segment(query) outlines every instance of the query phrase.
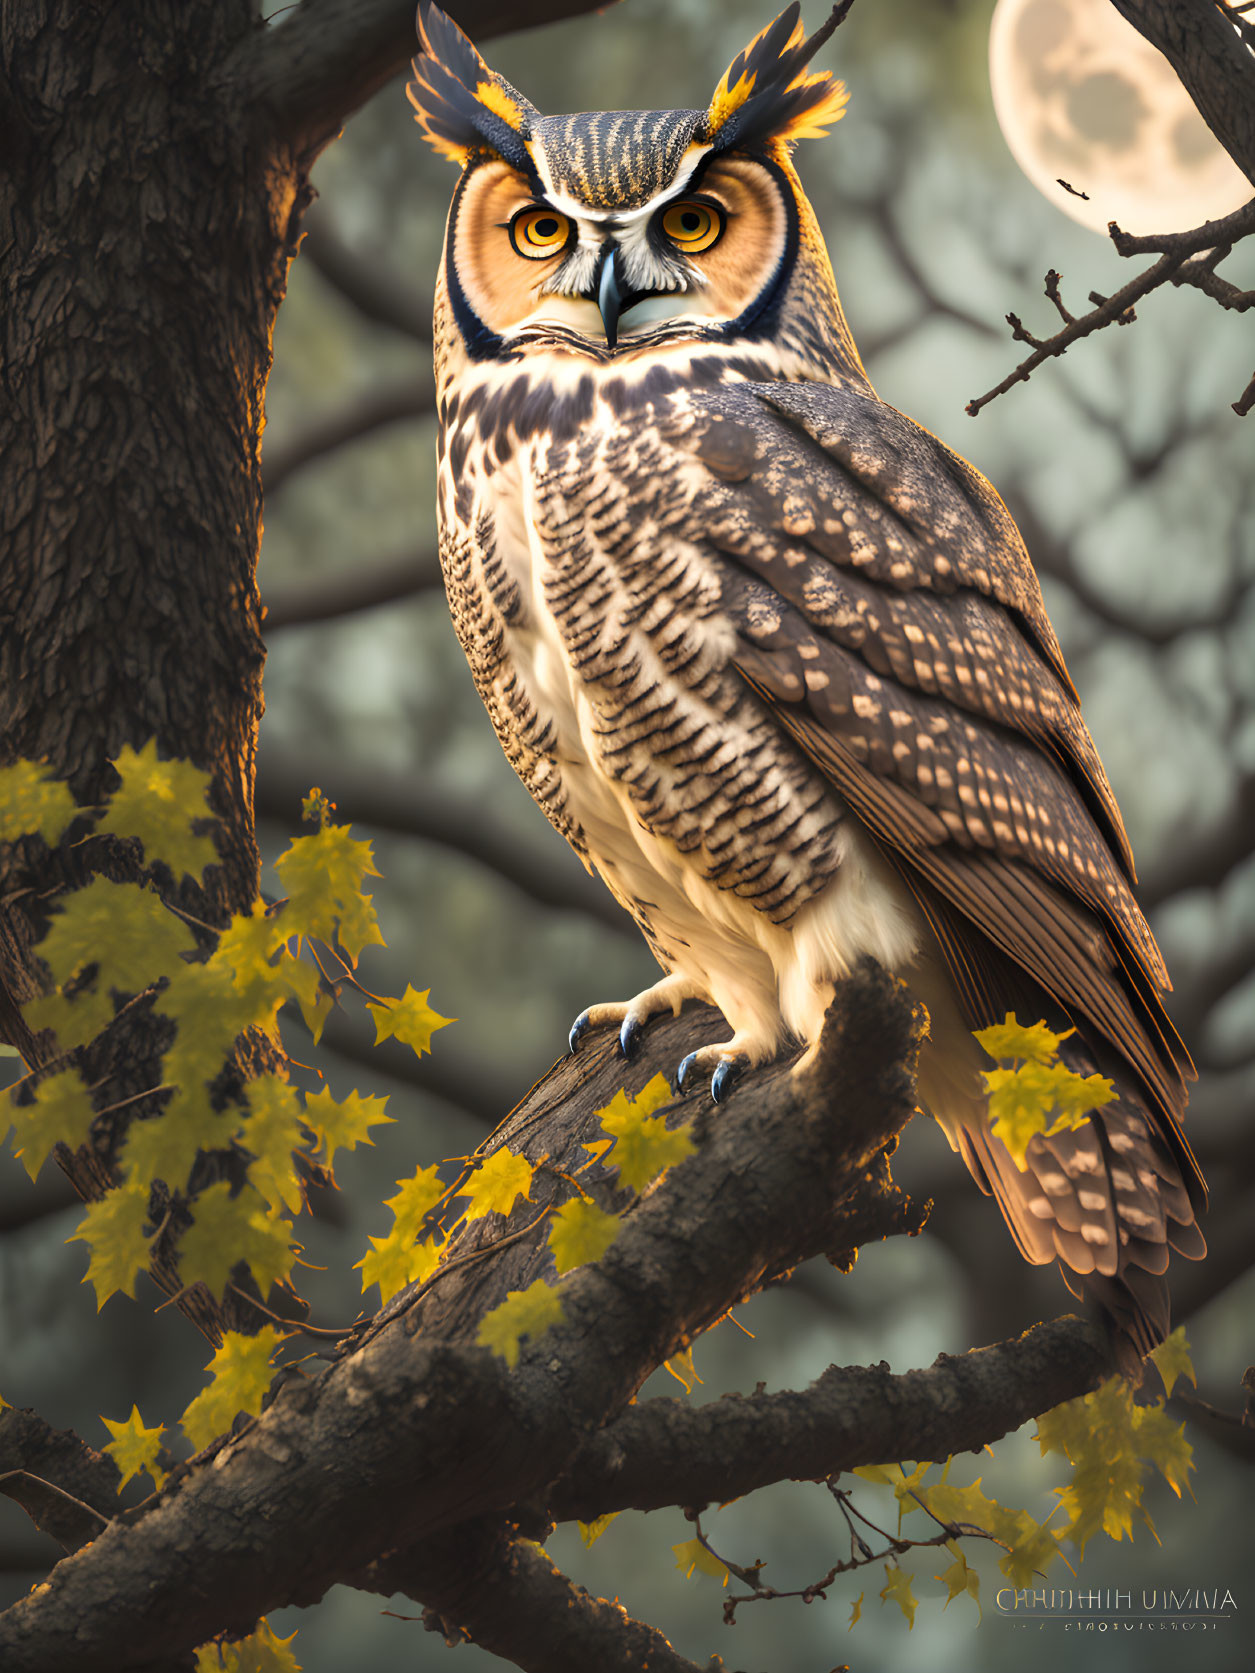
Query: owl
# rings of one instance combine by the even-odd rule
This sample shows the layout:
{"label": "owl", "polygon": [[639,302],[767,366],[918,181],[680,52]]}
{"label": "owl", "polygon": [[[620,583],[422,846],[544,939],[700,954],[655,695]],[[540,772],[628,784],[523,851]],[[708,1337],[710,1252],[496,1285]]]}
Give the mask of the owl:
{"label": "owl", "polygon": [[[544,813],[638,924],[664,974],[642,994],[588,1007],[570,1035],[613,1024],[629,1057],[650,1018],[701,998],[722,1011],[729,1034],[677,1064],[677,1090],[705,1081],[717,1101],[738,1074],[800,1044],[813,1053],[834,988],[867,955],[902,976],[929,1012],[919,1095],[1033,1264],[1057,1261],[1072,1290],[1098,1300],[1129,1374],[1166,1333],[1168,1250],[1200,1258],[1204,1182],[1180,1126],[1190,1060],[1163,1009],[1167,971],[1134,895],[1130,846],[1018,531],[992,486],[970,465],[875,394],[844,319],[824,241],[791,159],[795,142],[824,135],[846,107],[844,86],[807,66],[846,8],[807,39],[793,3],[730,64],[706,108],[544,116],[494,71],[446,14],[423,0],[410,98],[427,140],[462,169],[452,200],[435,301],[440,549],[452,619],[505,754]],[[1069,1068],[1112,1077],[1117,1097],[1081,1127],[1031,1139],[1022,1168],[991,1130],[976,1031],[1011,1013],[1058,1028]]]}

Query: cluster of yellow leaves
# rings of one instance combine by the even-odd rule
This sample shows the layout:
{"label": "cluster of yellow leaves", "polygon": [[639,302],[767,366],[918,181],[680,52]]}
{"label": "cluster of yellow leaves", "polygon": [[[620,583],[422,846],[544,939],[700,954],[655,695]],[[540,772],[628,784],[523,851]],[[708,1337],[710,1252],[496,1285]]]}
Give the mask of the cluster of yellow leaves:
{"label": "cluster of yellow leaves", "polygon": [[1081,1127],[1093,1112],[1114,1098],[1113,1082],[1097,1073],[1083,1078],[1058,1060],[1058,1046],[1072,1031],[1054,1033],[1044,1021],[1032,1026],[1021,1025],[1010,1012],[1003,1023],[976,1032],[975,1037],[990,1057],[1013,1066],[985,1072],[992,1131],[1006,1146],[1017,1166],[1024,1169],[1027,1144],[1039,1133],[1048,1136],[1068,1128]]}
{"label": "cluster of yellow leaves", "polygon": [[[939,1522],[988,1535],[1003,1548],[997,1566],[1016,1589],[1031,1587],[1068,1543],[1077,1546],[1082,1557],[1089,1540],[1100,1531],[1114,1540],[1131,1537],[1135,1513],[1155,1532],[1142,1500],[1149,1469],[1155,1467],[1179,1497],[1188,1482],[1192,1453],[1183,1428],[1167,1417],[1162,1402],[1138,1406],[1125,1379],[1114,1377],[1091,1394],[1058,1406],[1038,1419],[1036,1436],[1042,1456],[1059,1452],[1071,1466],[1069,1482],[1052,1490],[1067,1519],[1051,1528],[1025,1510],[1007,1507],[983,1492],[980,1478],[968,1486],[957,1486],[948,1479],[953,1460],[947,1460],[936,1479],[928,1479],[936,1465],[920,1461],[909,1473],[902,1465],[862,1467],[853,1472],[867,1481],[891,1488],[897,1501],[899,1534],[906,1515],[930,1513],[930,1537]],[[954,1561],[935,1577],[946,1589],[945,1604],[966,1593],[979,1606],[980,1576],[954,1538],[943,1545]],[[1153,1356],[1169,1395],[1178,1377],[1195,1380],[1183,1331],[1178,1328]],[[879,1596],[898,1605],[911,1625],[918,1601],[912,1588],[917,1577],[899,1562],[886,1563],[887,1583]],[[851,1627],[861,1614],[861,1595],[852,1612]]]}
{"label": "cluster of yellow leaves", "polygon": [[245,1638],[230,1641],[215,1639],[196,1650],[195,1673],[301,1673],[300,1665],[289,1647],[296,1635],[295,1631],[285,1639],[279,1640],[263,1617],[253,1632]]}
{"label": "cluster of yellow leaves", "polygon": [[[325,821],[331,805],[316,797],[310,804],[323,828],[295,839],[276,866],[289,898],[270,910],[260,900],[225,927],[208,958],[200,957],[191,928],[152,888],[97,877],[59,901],[39,950],[56,986],[23,1012],[33,1029],[51,1029],[65,1053],[92,1041],[136,995],[152,993],[154,1010],[176,1025],[162,1064],[161,1110],[132,1122],[120,1159],[122,1186],[88,1208],[74,1236],[91,1249],[87,1280],[95,1284],[99,1305],[116,1291],[132,1295],[156,1228],[147,1220],[151,1185],[158,1179],[188,1202],[193,1220],[178,1244],[179,1274],[185,1284],[201,1281],[220,1297],[238,1260],[245,1260],[263,1293],[292,1270],[291,1219],[305,1204],[295,1157],[306,1155],[331,1168],[337,1151],[372,1142],[368,1130],[388,1120],[383,1097],[303,1095],[277,1075],[252,1080],[239,1103],[216,1109],[211,1092],[240,1034],[251,1027],[274,1034],[280,1007],[295,1000],[316,1039],[334,1000],[317,964],[299,956],[309,939],[325,941],[353,964],[365,946],[383,941],[364,878],[377,874],[370,846]],[[78,808],[66,788],[30,762],[0,771],[0,842],[35,834],[55,844],[75,820],[141,846],[144,863],[195,876],[216,862],[207,792],[210,777],[186,762],[158,760],[155,739],[139,752],[125,747],[114,764],[120,783],[106,808]],[[6,1101],[16,1149],[32,1178],[57,1144],[83,1145],[99,1110],[77,1068],[65,1067]],[[371,1004],[379,1039],[395,1036],[421,1055],[446,1020],[411,986],[401,998]],[[189,1197],[188,1182],[200,1152],[232,1148],[248,1156],[247,1183],[235,1196],[223,1180]]]}

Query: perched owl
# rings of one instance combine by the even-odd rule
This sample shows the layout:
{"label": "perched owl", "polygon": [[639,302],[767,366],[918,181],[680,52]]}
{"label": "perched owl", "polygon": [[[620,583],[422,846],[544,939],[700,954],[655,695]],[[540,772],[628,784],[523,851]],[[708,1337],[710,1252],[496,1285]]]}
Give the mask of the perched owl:
{"label": "perched owl", "polygon": [[[1033,1264],[1059,1260],[1071,1287],[1100,1301],[1129,1370],[1166,1334],[1168,1249],[1199,1258],[1203,1180],[1179,1125],[1191,1063],[1161,1004],[1168,975],[1135,898],[1129,844],[1016,526],[980,473],[874,394],[844,320],[825,246],[790,158],[795,141],[820,136],[843,115],[845,88],[807,65],[843,10],[807,40],[794,3],[735,58],[705,109],[544,116],[489,67],[449,17],[423,0],[410,98],[427,139],[462,169],[450,210],[435,309],[441,555],[454,624],[507,757],[541,808],[640,926],[665,975],[630,1001],[591,1005],[571,1032],[614,1023],[627,1054],[650,1017],[701,997],[722,1010],[730,1035],[677,1066],[681,1090],[707,1074],[716,1100],[736,1073],[817,1036],[835,985],[867,954],[904,977],[929,1010],[919,1093]],[[1119,1097],[1081,1128],[1031,1140],[1024,1171],[990,1132],[976,1030],[1011,1013],[1075,1030],[1062,1049],[1072,1068],[1112,1075]]]}

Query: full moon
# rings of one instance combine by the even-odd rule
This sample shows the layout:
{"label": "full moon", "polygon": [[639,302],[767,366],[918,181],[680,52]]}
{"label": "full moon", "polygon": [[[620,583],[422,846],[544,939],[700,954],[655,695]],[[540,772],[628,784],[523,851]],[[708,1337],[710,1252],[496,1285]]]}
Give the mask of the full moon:
{"label": "full moon", "polygon": [[[1105,0],[999,0],[990,26],[990,75],[996,115],[1009,148],[1026,176],[1055,206],[1088,227],[1104,233],[1110,220],[1137,236],[1184,230],[1236,210],[1251,198],[1253,188],[1209,131],[1168,62]],[[1060,177],[1089,201],[1060,186]]]}

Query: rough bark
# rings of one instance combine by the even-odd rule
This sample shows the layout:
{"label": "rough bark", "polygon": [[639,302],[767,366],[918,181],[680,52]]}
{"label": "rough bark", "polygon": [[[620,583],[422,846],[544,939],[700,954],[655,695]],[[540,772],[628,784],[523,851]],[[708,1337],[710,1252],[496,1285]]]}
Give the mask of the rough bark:
{"label": "rough bark", "polygon": [[[1217,0],[1110,0],[1123,17],[1168,59],[1211,131],[1247,177],[1255,184],[1255,64],[1247,45]],[[1248,20],[1244,26],[1248,39],[1252,28]]]}

